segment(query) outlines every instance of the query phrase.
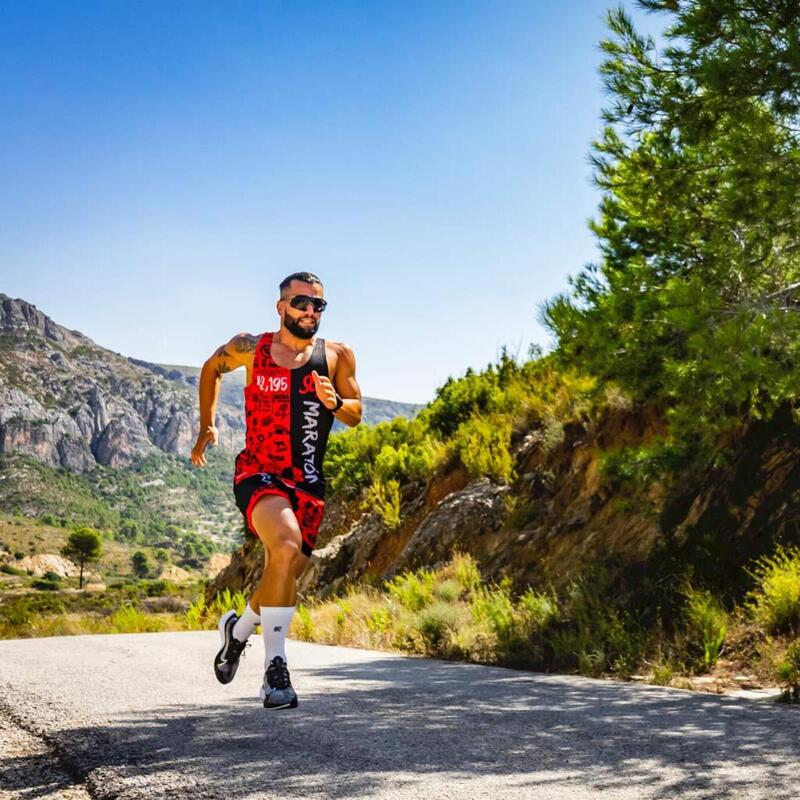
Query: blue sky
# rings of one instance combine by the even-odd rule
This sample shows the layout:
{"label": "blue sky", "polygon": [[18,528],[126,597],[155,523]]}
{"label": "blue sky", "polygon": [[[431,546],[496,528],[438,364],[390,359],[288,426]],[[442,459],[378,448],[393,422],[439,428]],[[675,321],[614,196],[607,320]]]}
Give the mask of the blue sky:
{"label": "blue sky", "polygon": [[[479,2],[200,2],[44,2],[13,0],[3,5],[0,49],[0,291],[32,302],[55,320],[122,354],[155,361],[199,365],[218,346],[240,330],[256,333],[275,328],[277,284],[288,273],[306,268],[322,276],[329,304],[320,334],[349,343],[357,354],[359,380],[365,395],[425,403],[447,376],[494,361],[502,345],[525,352],[530,342],[549,343],[536,318],[540,303],[566,286],[566,278],[595,257],[596,247],[586,225],[598,202],[587,160],[589,143],[599,130],[603,92],[597,70],[606,2],[580,0],[567,4],[510,0]],[[646,18],[642,26],[656,31],[659,19]]]}

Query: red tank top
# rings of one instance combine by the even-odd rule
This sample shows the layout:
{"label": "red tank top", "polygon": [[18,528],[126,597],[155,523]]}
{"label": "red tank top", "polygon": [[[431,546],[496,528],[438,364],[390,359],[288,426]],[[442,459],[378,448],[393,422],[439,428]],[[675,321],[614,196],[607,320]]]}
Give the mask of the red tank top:
{"label": "red tank top", "polygon": [[334,414],[322,404],[315,392],[312,371],[316,370],[320,375],[329,376],[324,340],[318,337],[308,362],[300,367],[291,369],[278,365],[271,356],[272,333],[265,333],[259,340],[255,352],[251,383],[245,387],[246,438],[245,449],[236,457],[234,483],[262,472],[270,473],[314,496],[324,497],[325,487],[322,465],[328,438],[334,419]]}

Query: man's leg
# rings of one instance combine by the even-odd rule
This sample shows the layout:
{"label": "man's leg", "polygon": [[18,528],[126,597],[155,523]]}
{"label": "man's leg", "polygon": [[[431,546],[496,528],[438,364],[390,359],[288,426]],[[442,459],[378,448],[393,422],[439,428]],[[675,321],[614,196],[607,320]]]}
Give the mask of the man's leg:
{"label": "man's leg", "polygon": [[261,694],[265,707],[293,707],[297,705],[296,695],[292,689],[286,664],[285,640],[295,610],[297,573],[304,568],[306,560],[301,551],[302,537],[296,516],[288,499],[278,495],[266,495],[257,501],[251,512],[251,524],[265,546],[265,568],[256,593],[260,605],[262,632],[264,638],[266,674]]}
{"label": "man's leg", "polygon": [[[267,581],[267,569],[269,562],[269,551],[266,545],[264,551],[264,568],[258,585],[249,599],[242,615],[237,621],[233,629],[233,635],[240,641],[245,642],[254,631],[257,624],[260,624],[261,605],[269,605],[261,599],[264,594]],[[311,559],[300,551],[295,562],[295,580],[299,579]]]}
{"label": "man's leg", "polygon": [[[257,613],[260,613],[260,605],[267,605],[264,599],[266,595],[267,581],[268,581],[267,572],[269,564],[269,551],[265,545],[264,550],[264,566],[261,578],[248,603],[249,607]],[[297,555],[294,562],[295,584],[304,571],[310,560],[301,550]]]}

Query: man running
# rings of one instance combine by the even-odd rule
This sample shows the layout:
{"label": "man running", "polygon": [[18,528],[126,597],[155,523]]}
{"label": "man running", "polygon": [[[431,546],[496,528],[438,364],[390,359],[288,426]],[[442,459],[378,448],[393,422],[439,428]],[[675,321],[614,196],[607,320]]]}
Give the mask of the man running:
{"label": "man running", "polygon": [[216,444],[219,436],[214,422],[221,378],[225,373],[243,366],[248,370],[245,391],[246,445],[235,461],[234,496],[251,532],[259,537],[264,544],[265,564],[262,579],[240,618],[233,610],[224,614],[219,624],[223,644],[214,661],[215,676],[225,685],[234,678],[246,641],[260,622],[265,645],[265,674],[260,696],[265,708],[297,707],[297,696],[291,684],[285,653],[285,640],[296,606],[296,581],[311,557],[323,513],[325,484],[322,467],[327,441],[334,418],[351,427],[360,422],[362,408],[353,352],[347,345],[315,337],[326,305],[321,280],[309,272],[291,274],[281,282],[277,310],[281,323],[279,331],[255,336],[240,333],[215,352],[203,365],[199,383],[200,432],[190,458],[198,468],[206,465],[204,451],[209,444]]}

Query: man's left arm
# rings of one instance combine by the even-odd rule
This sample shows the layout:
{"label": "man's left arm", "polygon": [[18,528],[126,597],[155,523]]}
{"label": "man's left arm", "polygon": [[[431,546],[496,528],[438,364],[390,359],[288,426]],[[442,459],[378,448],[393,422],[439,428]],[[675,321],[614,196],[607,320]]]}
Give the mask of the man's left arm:
{"label": "man's left arm", "polygon": [[338,397],[342,400],[340,408],[334,412],[335,418],[344,424],[352,427],[360,423],[362,415],[361,391],[356,379],[356,370],[355,357],[351,348],[345,344],[337,344],[337,365],[332,383],[327,377],[313,373],[317,395],[323,404],[332,411],[338,403]]}

